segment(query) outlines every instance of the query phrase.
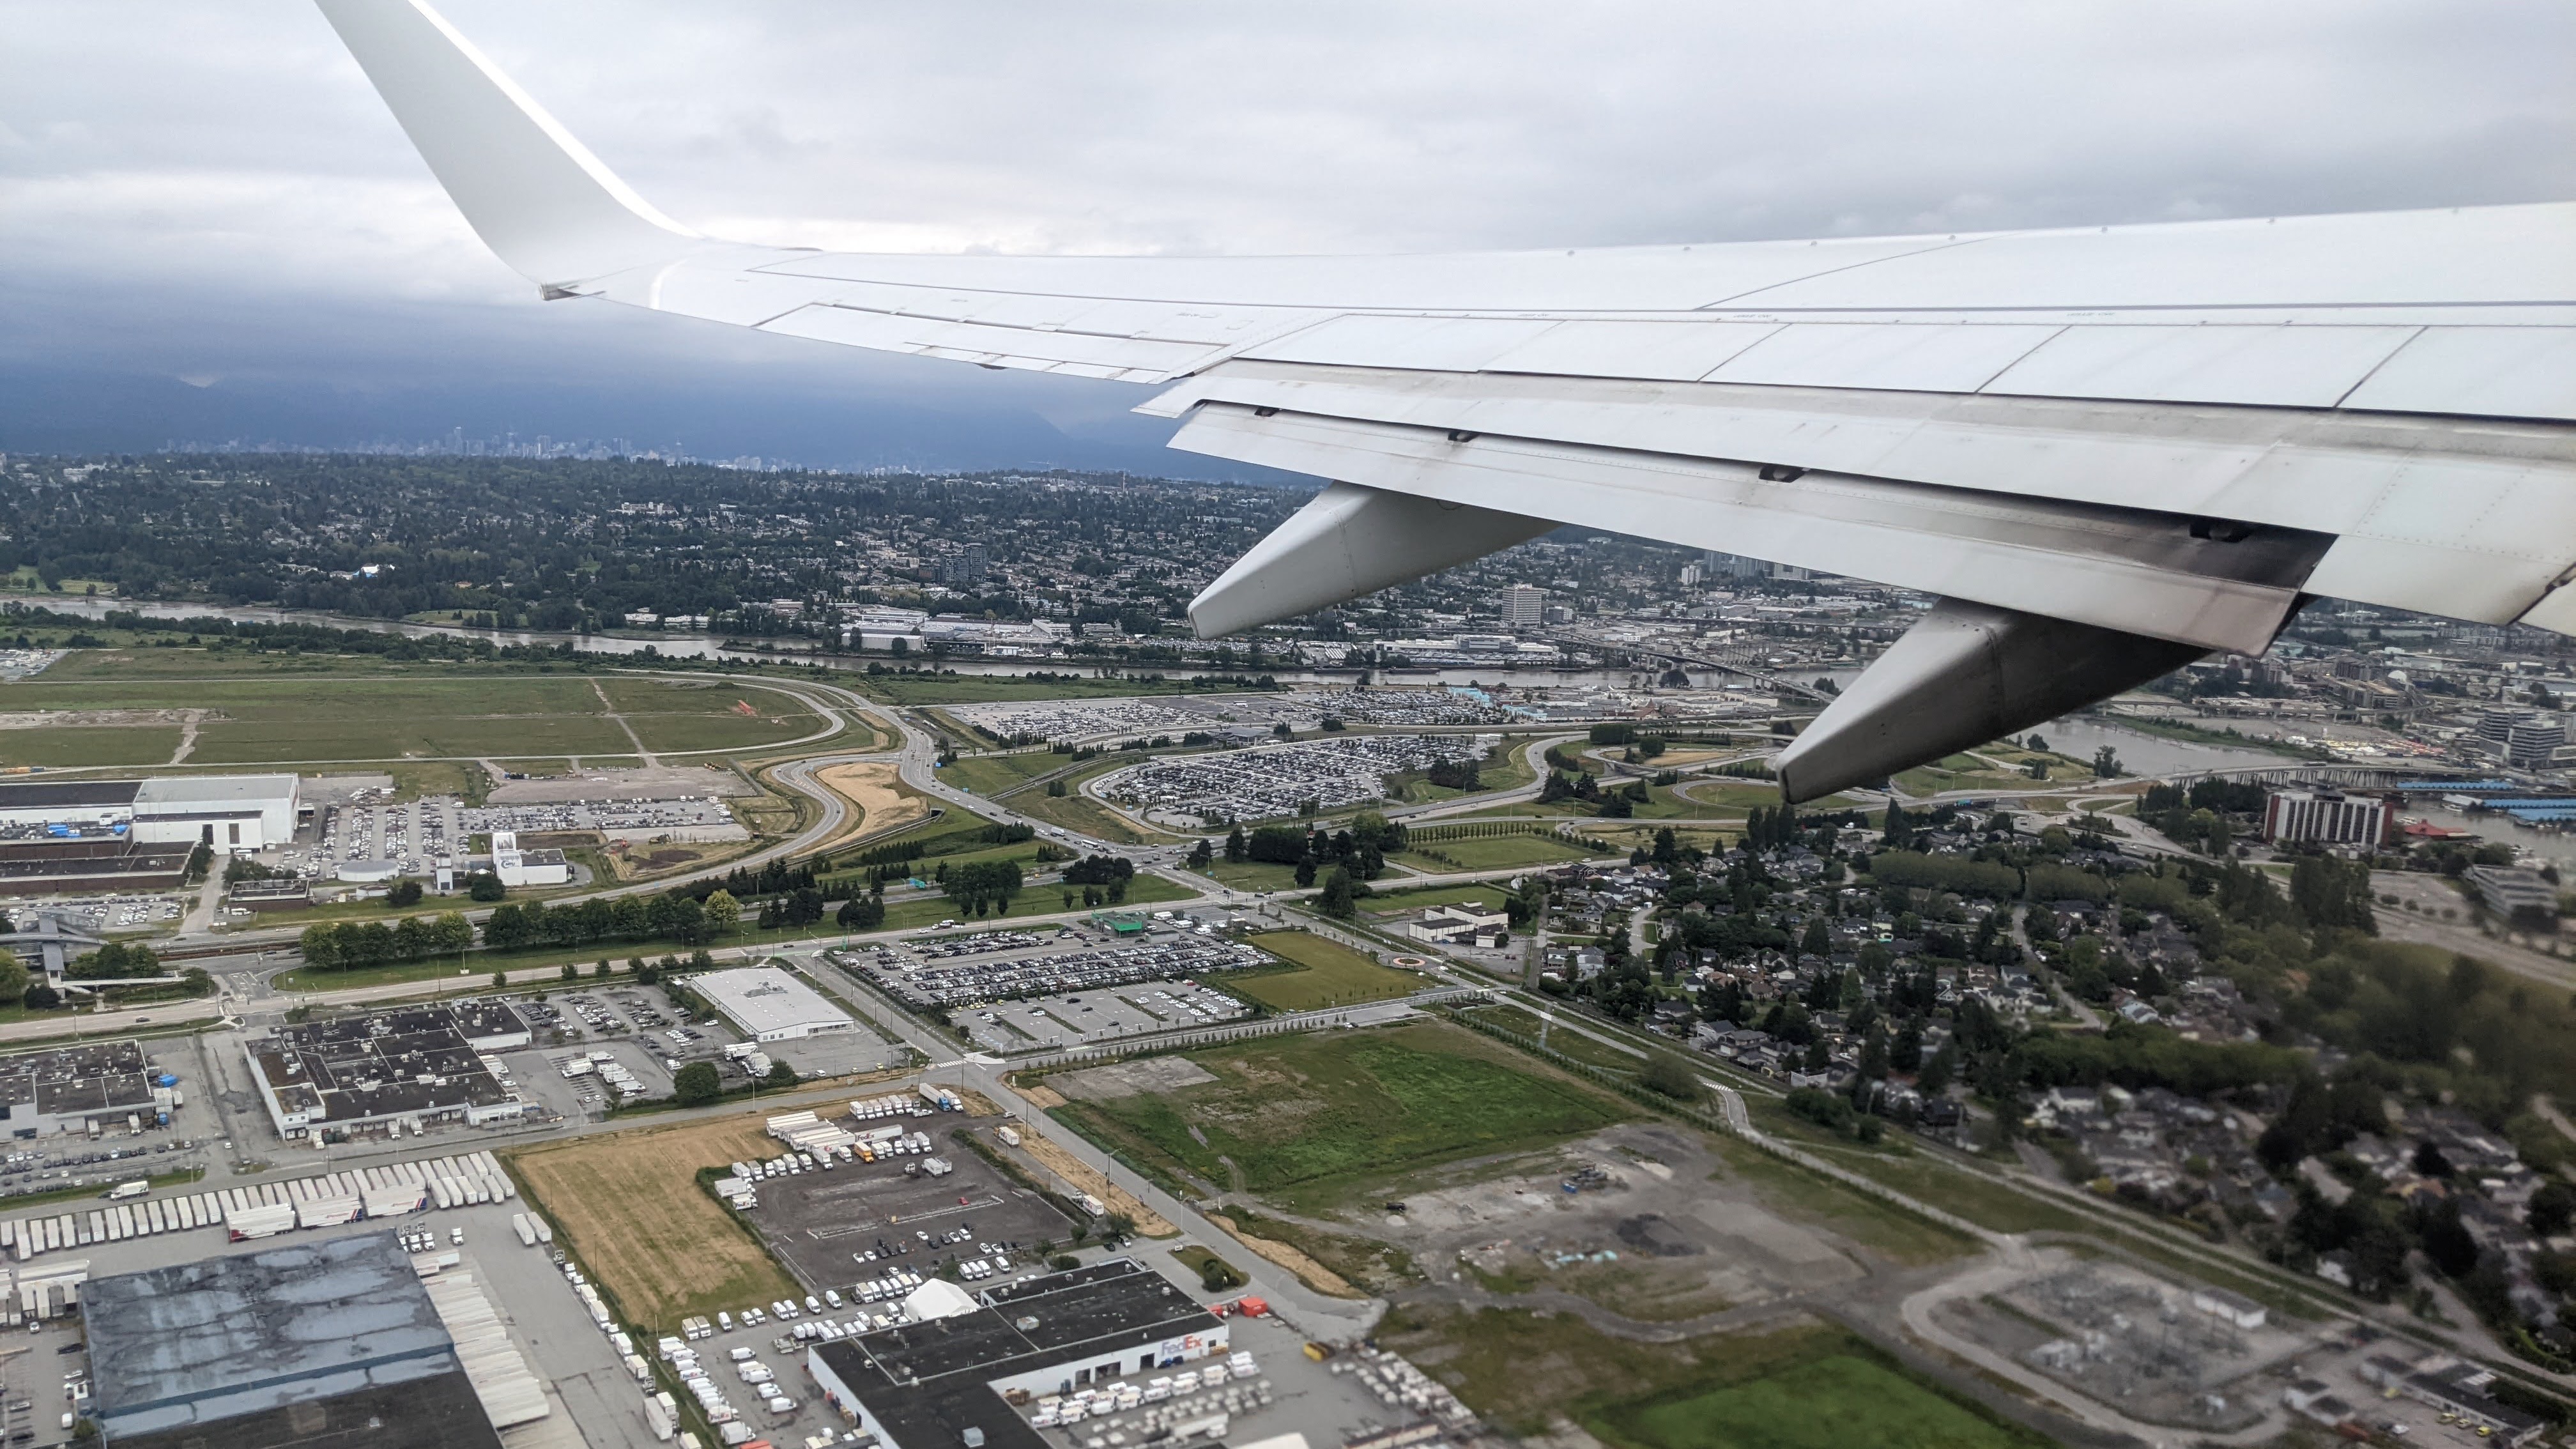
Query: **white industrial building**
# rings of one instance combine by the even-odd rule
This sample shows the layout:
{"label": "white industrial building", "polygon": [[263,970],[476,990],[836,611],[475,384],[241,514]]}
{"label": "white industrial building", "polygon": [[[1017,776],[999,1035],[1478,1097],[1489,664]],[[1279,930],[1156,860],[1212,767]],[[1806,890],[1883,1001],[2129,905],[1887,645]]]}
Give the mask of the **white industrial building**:
{"label": "white industrial building", "polygon": [[505,887],[566,885],[571,879],[570,865],[561,850],[547,849],[521,850],[514,831],[497,831],[492,836],[493,873]]}
{"label": "white industrial building", "polygon": [[222,851],[255,851],[291,841],[298,821],[298,778],[293,775],[162,777],[145,779],[136,793],[132,819],[135,839],[145,843],[203,841]]}
{"label": "white industrial building", "polygon": [[689,978],[689,986],[718,1007],[750,1038],[763,1042],[794,1040],[818,1034],[853,1030],[857,1024],[846,1012],[782,969],[763,966],[713,972]]}
{"label": "white industrial building", "polygon": [[225,851],[254,851],[291,841],[298,820],[298,779],[293,774],[177,777],[69,782],[35,781],[0,783],[0,826],[60,833],[124,827],[133,841],[143,845],[206,844]]}

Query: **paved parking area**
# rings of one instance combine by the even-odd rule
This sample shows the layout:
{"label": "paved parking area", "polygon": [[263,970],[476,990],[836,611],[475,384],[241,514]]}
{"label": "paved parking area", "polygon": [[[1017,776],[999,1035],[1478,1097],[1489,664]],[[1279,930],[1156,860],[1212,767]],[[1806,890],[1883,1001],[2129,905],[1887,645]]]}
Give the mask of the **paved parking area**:
{"label": "paved parking area", "polygon": [[1182,981],[1217,972],[1270,964],[1271,958],[1253,948],[1167,912],[1141,932],[1123,936],[1089,925],[1042,935],[1031,932],[984,933],[987,938],[916,937],[824,953],[824,958],[918,1009],[979,1008],[995,1002],[1092,993],[1141,983]]}
{"label": "paved parking area", "polygon": [[963,1123],[953,1118],[915,1120],[913,1126],[932,1135],[932,1155],[954,1169],[936,1177],[921,1169],[924,1157],[905,1156],[878,1163],[854,1162],[759,1183],[759,1206],[743,1214],[783,1262],[815,1293],[827,1287],[842,1291],[900,1268],[928,1279],[947,1263],[989,1258],[996,1247],[1020,1265],[1035,1265],[1037,1244],[1068,1239],[1073,1225],[1046,1200],[1020,1187],[954,1139]]}
{"label": "paved parking area", "polygon": [[1056,994],[996,1004],[983,1010],[956,1013],[955,1019],[977,1045],[998,1054],[1095,1043],[1128,1036],[1223,1023],[1250,1016],[1252,1008],[1229,994],[1174,977],[1079,993]]}
{"label": "paved parking area", "polygon": [[11,1356],[0,1363],[0,1440],[26,1446],[41,1446],[69,1442],[72,1435],[61,1423],[62,1415],[73,1408],[70,1387],[84,1382],[89,1366],[76,1320],[57,1320],[33,1330],[10,1334]]}

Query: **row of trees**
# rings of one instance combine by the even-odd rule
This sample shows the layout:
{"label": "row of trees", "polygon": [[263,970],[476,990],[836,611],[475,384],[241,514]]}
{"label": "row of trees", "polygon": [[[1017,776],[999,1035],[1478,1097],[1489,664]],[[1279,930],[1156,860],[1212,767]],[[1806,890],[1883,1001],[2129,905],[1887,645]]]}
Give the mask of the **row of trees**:
{"label": "row of trees", "polygon": [[300,949],[307,965],[322,969],[357,969],[463,953],[474,944],[474,929],[461,912],[410,916],[391,924],[381,921],[319,923],[307,927],[300,936]]}

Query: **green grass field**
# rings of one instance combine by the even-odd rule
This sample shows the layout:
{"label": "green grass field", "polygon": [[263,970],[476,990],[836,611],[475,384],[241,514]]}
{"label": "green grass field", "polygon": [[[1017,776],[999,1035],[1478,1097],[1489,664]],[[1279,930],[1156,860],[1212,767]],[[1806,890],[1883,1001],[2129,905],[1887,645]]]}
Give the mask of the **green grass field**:
{"label": "green grass field", "polygon": [[[209,712],[187,763],[193,766],[385,761],[427,757],[632,757],[634,744],[610,715],[602,691],[628,716],[648,749],[661,751],[756,749],[813,734],[822,722],[791,695],[738,680],[711,681],[710,686],[640,679],[506,673],[231,675],[192,678],[146,671],[125,678],[92,669],[81,679],[52,672],[0,688],[0,707],[13,711],[202,709]],[[35,741],[61,757],[45,760],[32,751],[24,763],[145,764],[167,759],[180,735],[157,720],[147,726],[23,732],[94,737],[81,742]],[[162,664],[188,651],[111,651],[118,658]],[[0,731],[0,761],[12,762],[10,733]],[[748,717],[732,710],[735,700],[749,701],[759,713]]]}
{"label": "green grass field", "polygon": [[1138,827],[1096,801],[1077,792],[1079,777],[1068,777],[1066,796],[1050,796],[1038,790],[1015,794],[1009,803],[1012,810],[1100,839],[1129,844],[1160,843],[1179,838]]}
{"label": "green grass field", "polygon": [[30,765],[58,768],[147,766],[165,763],[177,749],[183,734],[179,727],[154,725],[133,727],[46,727],[0,731],[0,765]]}
{"label": "green grass field", "polygon": [[1498,1045],[1446,1024],[1421,1023],[1389,1029],[1300,1035],[1241,1043],[1188,1054],[1218,1080],[1156,1095],[1071,1102],[1056,1114],[1080,1130],[1167,1172],[1175,1168],[1221,1184],[1230,1179],[1223,1156],[1239,1168],[1245,1188],[1310,1204],[1332,1201],[1375,1178],[1466,1157],[1533,1149],[1597,1129],[1633,1114],[1617,1099],[1546,1071]]}
{"label": "green grass field", "polygon": [[2008,1449],[2047,1442],[1945,1397],[1871,1358],[1840,1354],[1798,1364],[1750,1381],[1697,1390],[1685,1390],[1596,1411],[1586,1425],[1607,1444],[1632,1449],[1843,1449],[1860,1444],[1879,1449]]}
{"label": "green grass field", "polygon": [[1013,754],[962,758],[943,768],[939,777],[944,783],[990,797],[1030,783],[1036,778],[1068,767],[1072,762],[1069,756],[1045,751],[1033,751]]}
{"label": "green grass field", "polygon": [[1502,910],[1510,893],[1502,883],[1482,885],[1462,885],[1376,891],[1364,904],[1364,909],[1374,916],[1387,916],[1447,905],[1475,905],[1491,910]]}
{"label": "green grass field", "polygon": [[1278,1011],[1298,1011],[1407,996],[1427,983],[1417,974],[1387,968],[1340,944],[1306,932],[1270,932],[1254,938],[1254,944],[1294,969],[1247,975],[1228,974],[1221,983],[1233,991]]}
{"label": "green grass field", "polygon": [[1220,856],[1212,862],[1207,874],[1220,883],[1240,890],[1263,891],[1296,889],[1294,865],[1255,861],[1227,862]]}
{"label": "green grass field", "polygon": [[[1641,1052],[1629,1052],[1591,1036],[1551,1024],[1544,1039],[1547,1048],[1575,1062],[1626,1077],[1633,1077],[1643,1068],[1645,1058]],[[1468,1008],[1480,1020],[1535,1041],[1539,1038],[1543,1023],[1535,1013],[1517,1005],[1497,1004]]]}
{"label": "green grass field", "polygon": [[[733,687],[731,681],[712,679],[705,682],[623,678],[601,681],[601,688],[648,748],[656,753],[764,747],[812,736],[824,722],[793,696],[775,690]],[[756,713],[744,715],[735,706],[747,703]]]}
{"label": "green grass field", "polygon": [[[1615,1449],[1804,1449],[1810,1445],[1847,1449],[2036,1449],[2047,1441],[1997,1420],[1906,1373],[1848,1330],[1809,1320],[1769,1331],[1645,1341],[1605,1334],[1573,1314],[1402,1304],[1389,1311],[1377,1330],[1380,1342],[1422,1365],[1488,1422],[1511,1434],[1536,1435],[1558,1420],[1572,1420]],[[1771,1421],[1744,1423],[1747,1404],[1779,1406]],[[1834,1437],[1807,1427],[1830,1413]],[[1704,1402],[1708,1412],[1696,1415],[1677,1407]]]}

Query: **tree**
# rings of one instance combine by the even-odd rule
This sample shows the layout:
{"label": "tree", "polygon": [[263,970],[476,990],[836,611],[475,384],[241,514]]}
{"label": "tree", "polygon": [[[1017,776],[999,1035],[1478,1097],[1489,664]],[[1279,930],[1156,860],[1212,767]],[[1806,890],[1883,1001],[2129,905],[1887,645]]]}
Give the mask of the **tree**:
{"label": "tree", "polygon": [[60,993],[48,983],[36,982],[28,987],[23,996],[23,1005],[29,1010],[50,1010],[60,1006],[62,999]]}
{"label": "tree", "polygon": [[0,947],[0,1001],[12,1001],[21,999],[26,995],[32,982],[32,974],[13,952]]}
{"label": "tree", "polygon": [[721,1077],[713,1063],[700,1061],[683,1066],[674,1077],[674,1101],[682,1107],[702,1106],[720,1098],[723,1091]]}
{"label": "tree", "polygon": [[567,981],[577,980],[579,975],[578,967],[574,963],[566,962],[560,969],[560,978]]}
{"label": "tree", "polygon": [[2104,743],[2093,756],[2091,767],[2097,778],[2113,778],[2125,773],[2113,746]]}
{"label": "tree", "polygon": [[1294,881],[1300,889],[1312,887],[1320,864],[1312,854],[1307,854],[1300,857],[1295,864]]}
{"label": "tree", "polygon": [[2535,1192],[2526,1209],[2526,1222],[2536,1237],[2551,1237],[2566,1233],[2572,1222],[2576,1222],[2576,1188],[2563,1181],[2553,1179],[2545,1183]]}
{"label": "tree", "polygon": [[495,874],[489,871],[476,871],[468,874],[465,880],[466,891],[470,899],[479,903],[497,902],[505,899],[507,893],[504,885]]}
{"label": "tree", "polygon": [[1640,1073],[1639,1081],[1642,1086],[1661,1095],[1689,1102],[1699,1101],[1702,1091],[1698,1076],[1689,1061],[1675,1052],[1657,1052],[1650,1057]]}
{"label": "tree", "polygon": [[493,974],[491,983],[494,989],[498,990],[507,988],[508,980],[506,971],[496,970]]}
{"label": "tree", "polygon": [[424,892],[421,883],[416,879],[403,878],[392,882],[385,899],[389,908],[400,909],[417,905],[423,897]]}
{"label": "tree", "polygon": [[727,890],[720,888],[708,895],[700,905],[705,930],[712,936],[732,935],[739,927],[742,911],[738,900]]}
{"label": "tree", "polygon": [[1186,865],[1193,870],[1205,870],[1212,864],[1214,851],[1209,840],[1202,838],[1196,842],[1186,858]]}
{"label": "tree", "polygon": [[1350,919],[1355,913],[1354,879],[1346,867],[1336,866],[1327,880],[1320,898],[1319,907],[1325,915],[1338,919]]}
{"label": "tree", "polygon": [[1224,852],[1226,860],[1230,863],[1236,863],[1247,859],[1248,841],[1242,826],[1237,823],[1232,826],[1224,843]]}
{"label": "tree", "polygon": [[856,932],[873,930],[882,926],[885,918],[885,907],[881,899],[873,897],[855,897],[842,904],[836,916],[837,923],[845,930]]}

